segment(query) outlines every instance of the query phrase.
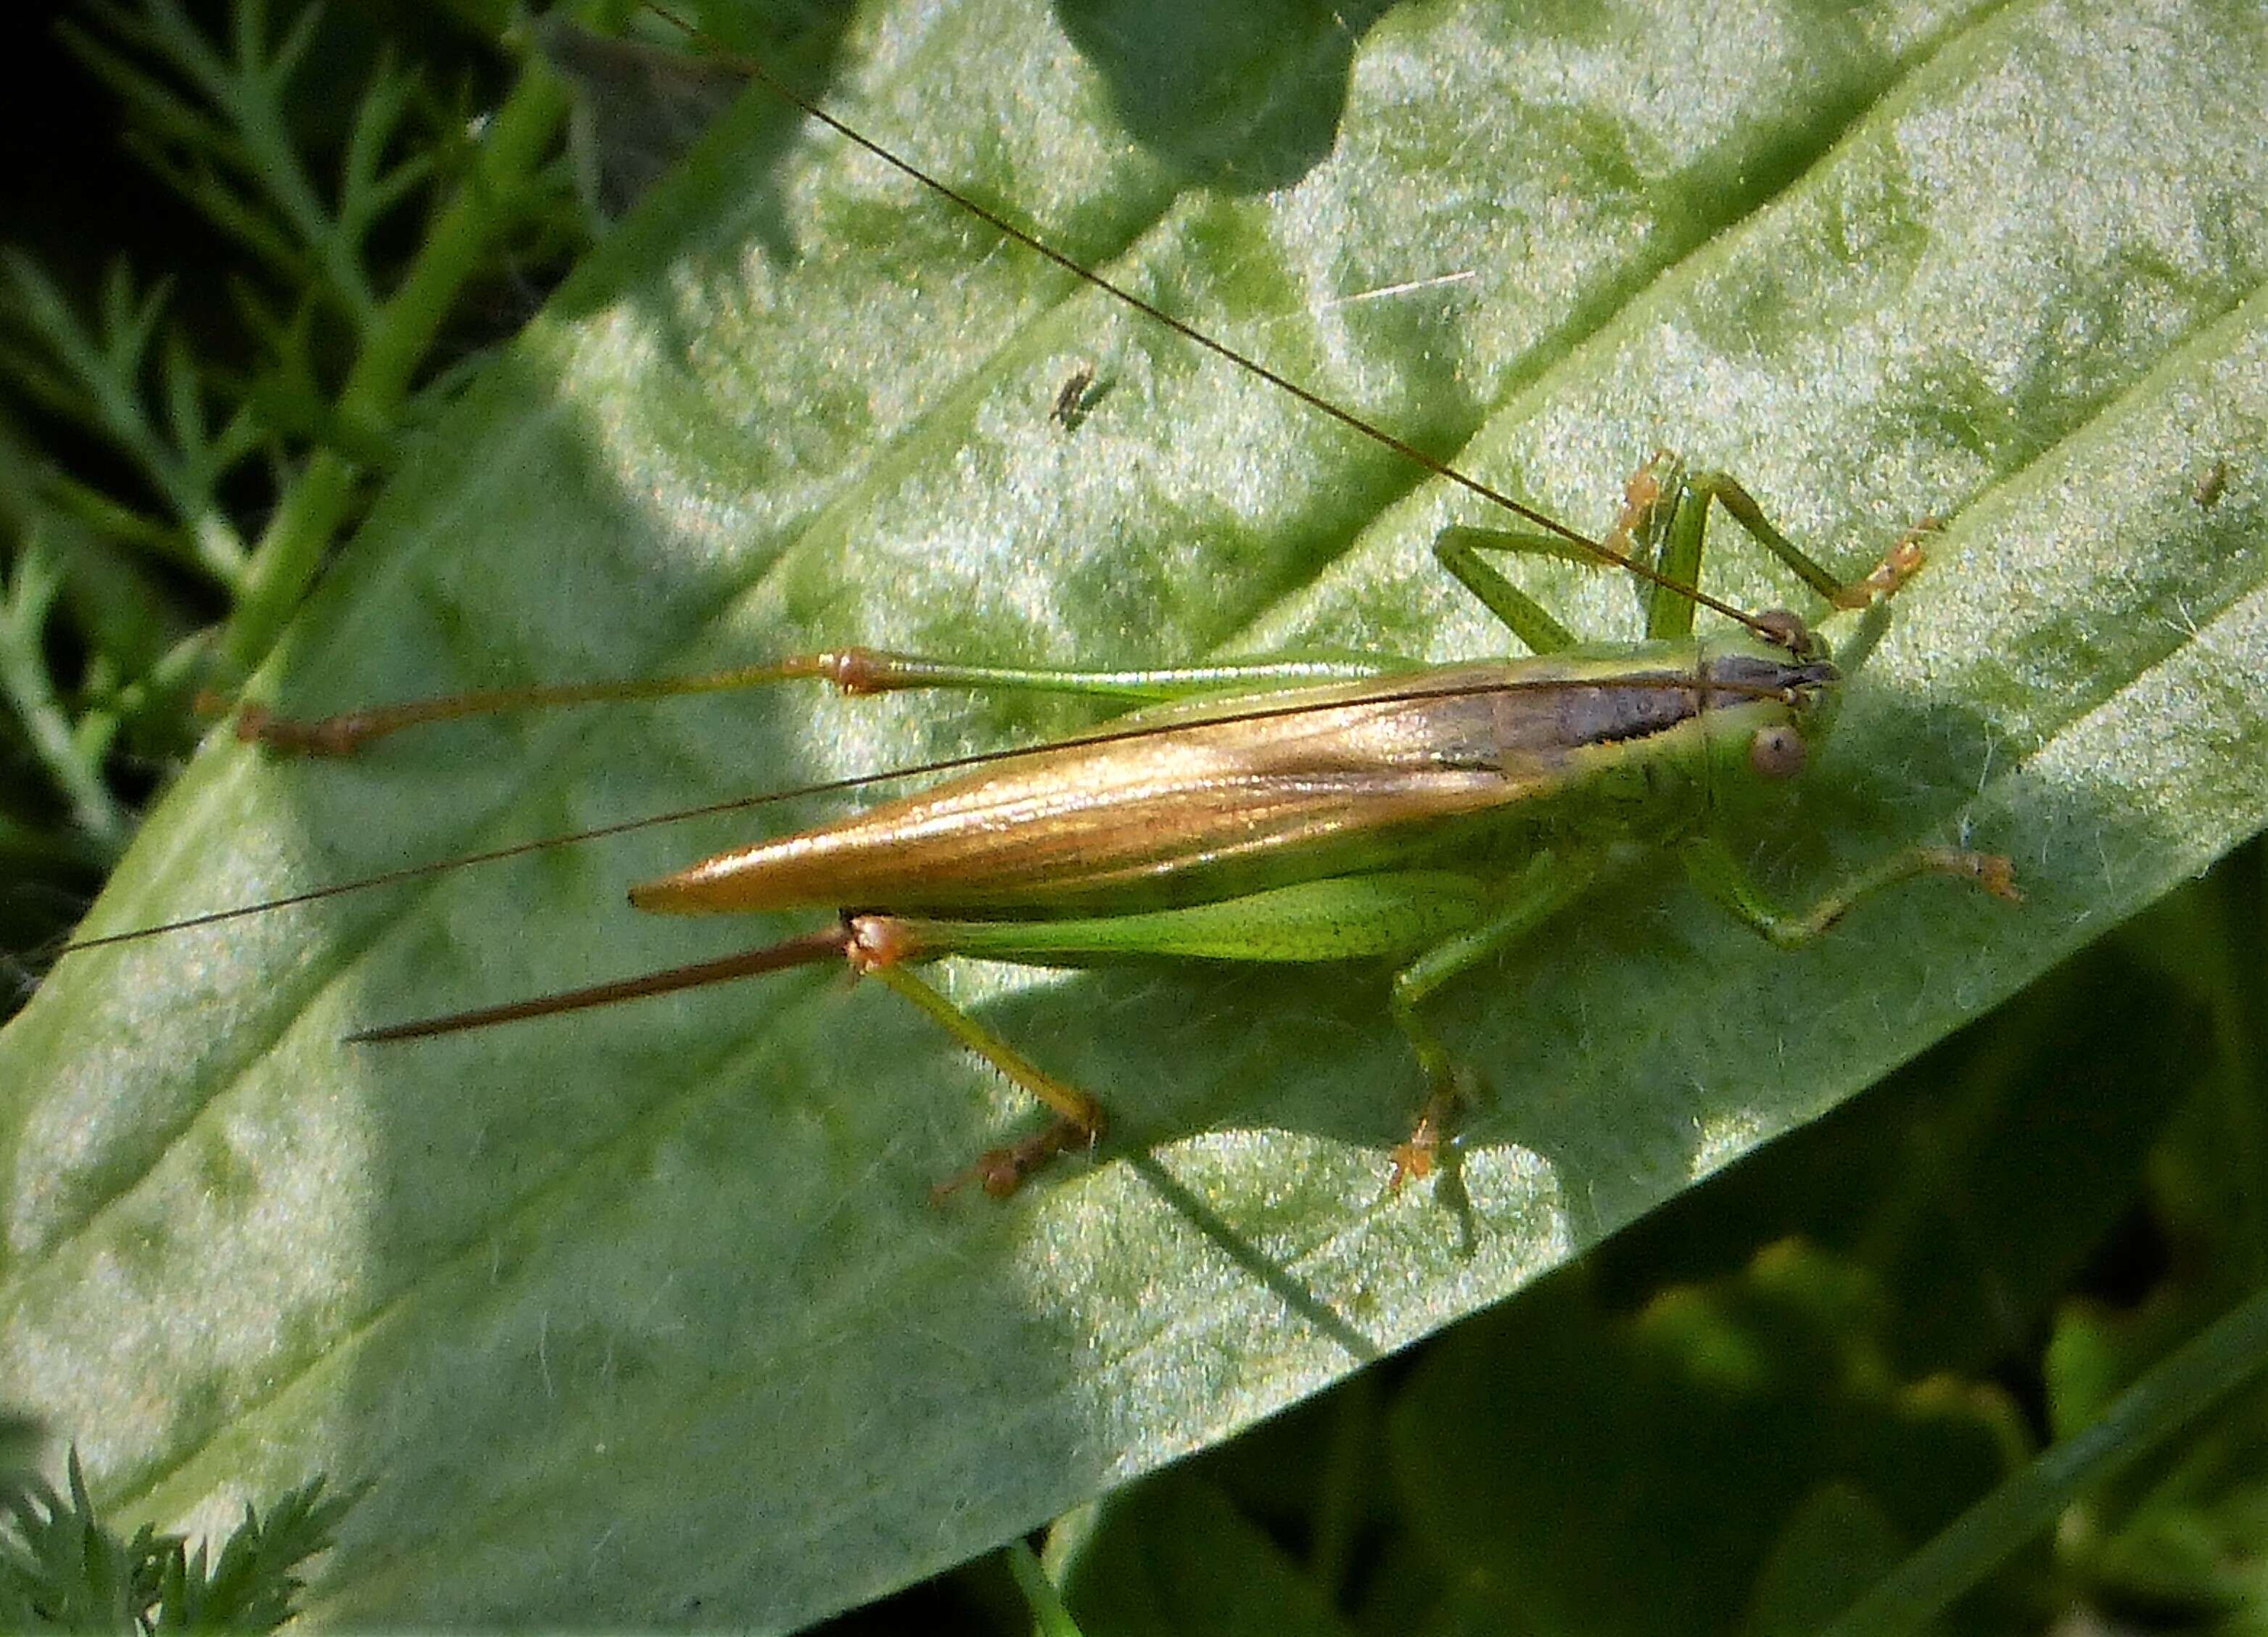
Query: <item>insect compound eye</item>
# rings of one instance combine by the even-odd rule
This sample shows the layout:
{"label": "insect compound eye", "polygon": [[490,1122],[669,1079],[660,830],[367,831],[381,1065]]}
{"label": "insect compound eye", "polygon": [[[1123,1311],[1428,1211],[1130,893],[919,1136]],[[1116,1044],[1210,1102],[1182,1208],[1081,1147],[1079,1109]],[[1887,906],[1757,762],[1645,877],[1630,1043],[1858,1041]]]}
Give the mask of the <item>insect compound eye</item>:
{"label": "insect compound eye", "polygon": [[1793,726],[1784,724],[1759,728],[1752,738],[1748,755],[1752,770],[1761,778],[1771,780],[1787,779],[1800,773],[1807,762],[1808,747],[1801,734]]}

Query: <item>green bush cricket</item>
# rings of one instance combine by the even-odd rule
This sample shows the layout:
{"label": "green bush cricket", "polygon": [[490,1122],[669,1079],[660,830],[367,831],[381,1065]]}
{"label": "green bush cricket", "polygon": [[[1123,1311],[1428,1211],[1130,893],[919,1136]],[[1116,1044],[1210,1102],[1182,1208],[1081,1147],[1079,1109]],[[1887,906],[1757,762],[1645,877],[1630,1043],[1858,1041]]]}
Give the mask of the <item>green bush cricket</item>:
{"label": "green bush cricket", "polygon": [[[1703,891],[1774,943],[1793,948],[1816,937],[1865,896],[1918,873],[1949,874],[2013,899],[2010,866],[1997,856],[1928,846],[1899,852],[1793,915],[1775,908],[1719,837],[1719,822],[1757,788],[1793,776],[1831,720],[1837,691],[1881,630],[1883,603],[1922,562],[1918,529],[1863,576],[1845,581],[1784,537],[1736,480],[1656,455],[1633,478],[1614,530],[1597,542],[1452,468],[1107,281],[744,64],[810,116],[1005,234],[1223,358],[1524,520],[1520,531],[1452,527],[1435,540],[1436,557],[1535,657],[1444,665],[1298,658],[1133,671],[1020,669],[846,648],[704,676],[473,693],[298,723],[247,708],[239,734],[282,748],[337,756],[404,726],[490,712],[816,678],[851,693],[932,687],[1001,689],[1108,697],[1144,707],[1121,726],[1030,748],[888,773],[951,773],[942,784],[853,816],[718,855],[630,891],[637,908],[676,913],[831,909],[837,924],[740,954],[606,984],[359,1031],[359,1043],[418,1039],[838,959],[896,991],[1050,1110],[1042,1130],[989,1152],[941,1190],[972,1181],[1003,1197],[1053,1155],[1098,1142],[1107,1120],[1094,1097],[1049,1073],[912,970],[947,955],[1050,967],[1128,960],[1381,963],[1392,970],[1390,1011],[1413,1050],[1427,1090],[1411,1135],[1394,1152],[1392,1182],[1430,1172],[1459,1096],[1450,1054],[1423,1021],[1427,997],[1540,925],[1629,854],[1672,852]],[[1571,557],[1626,570],[1648,586],[1644,640],[1587,645],[1493,566],[1492,557]],[[1698,588],[1711,509],[1719,508],[1837,613],[1818,625],[1784,609],[1751,615]],[[468,861],[459,859],[276,901],[298,902]],[[276,907],[273,903],[98,940],[85,947]],[[1695,638],[1698,608],[1729,619],[1739,634]]]}

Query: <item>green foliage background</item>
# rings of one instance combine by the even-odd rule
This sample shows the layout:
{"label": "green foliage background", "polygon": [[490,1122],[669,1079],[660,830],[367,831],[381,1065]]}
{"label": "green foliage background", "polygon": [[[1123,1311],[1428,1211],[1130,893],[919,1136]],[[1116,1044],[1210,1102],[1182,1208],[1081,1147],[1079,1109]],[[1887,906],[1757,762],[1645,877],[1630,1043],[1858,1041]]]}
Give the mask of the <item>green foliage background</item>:
{"label": "green foliage background", "polygon": [[[1400,1629],[1808,1629],[2051,1436],[2084,1427],[2143,1364],[2260,1281],[2257,852],[2036,990],[2026,985],[2260,828],[2268,160],[2256,108],[2268,39],[2242,4],[1606,10],[1014,7],[824,11],[784,50],[832,107],[1233,343],[1580,525],[1602,526],[1627,472],[1657,444],[1739,473],[1796,535],[1857,568],[1924,512],[1949,525],[1795,805],[1746,845],[1791,897],[1905,840],[1961,837],[2013,855],[2030,900],[2017,912],[1932,884],[1868,908],[1815,952],[1780,957],[1643,866],[1441,1007],[1490,1097],[1445,1185],[1377,1198],[1418,1088],[1362,974],[968,971],[955,992],[1120,1116],[1102,1160],[1001,1207],[927,1205],[925,1186],[1029,1116],[887,999],[814,976],[389,1052],[342,1048],[344,1029],[716,953],[749,931],[638,921],[620,887],[746,833],[718,822],[67,962],[0,1039],[10,1169],[0,1392],[78,1439],[99,1499],[168,1520],[323,1471],[370,1482],[313,1596],[328,1619],[803,1623],[940,1569],[1297,1401],[1542,1277],[1651,1211],[1602,1254],[1200,1465],[1057,1526],[1049,1561],[1089,1630],[1297,1624]],[[1502,644],[1428,567],[1425,542],[1468,503],[1127,317],[761,100],[740,104],[403,457],[358,538],[251,684],[294,712],[526,678],[648,673],[848,641],[1004,660],[1127,663],[1292,646],[1472,654]],[[443,731],[336,768],[213,747],[188,767],[88,924],[114,930],[463,850],[1063,729],[1081,718],[1016,700],[779,697]],[[2255,1404],[2080,1507],[1970,1609],[1986,1629],[2088,1600],[2206,1622],[2247,1608],[2256,1558]],[[1587,631],[1633,630],[1629,588],[1570,566],[1536,588]],[[1711,563],[1718,589],[1761,607],[1789,593],[1737,548]],[[1091,362],[1105,392],[1075,432],[1047,419],[1059,382]],[[1851,1095],[2020,990],[2022,999],[1856,1105]]]}

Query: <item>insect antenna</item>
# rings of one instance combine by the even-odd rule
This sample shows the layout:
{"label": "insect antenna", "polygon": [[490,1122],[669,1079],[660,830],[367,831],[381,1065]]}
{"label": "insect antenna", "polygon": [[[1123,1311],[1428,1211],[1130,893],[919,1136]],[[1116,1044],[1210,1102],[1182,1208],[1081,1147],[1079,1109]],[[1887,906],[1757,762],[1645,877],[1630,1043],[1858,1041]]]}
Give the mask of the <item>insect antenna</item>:
{"label": "insect antenna", "polygon": [[[54,951],[56,958],[231,922],[473,867],[659,827],[821,795],[846,793],[895,780],[965,771],[1045,751],[1130,742],[1184,726],[1180,721],[1139,723],[1057,739],[1040,746],[1020,745],[975,752],[672,810],[399,867],[280,896],[111,933],[74,940]],[[1503,678],[1449,686],[1432,685],[1366,694],[1359,703],[1378,705],[1520,692],[1546,692],[1596,688],[1597,681],[1580,678]],[[1616,678],[1614,686],[1702,691],[1705,696],[1784,697],[1785,690],[1720,678],[1703,680],[1685,674]],[[1292,718],[1350,703],[1311,698],[1221,713],[1204,719],[1208,726],[1223,726]]]}
{"label": "insect antenna", "polygon": [[1437,476],[1565,541],[1597,563],[1623,569],[1648,584],[1665,587],[1770,639],[1773,633],[1753,615],[1590,537],[1460,469],[1216,338],[1095,270],[835,116],[818,102],[791,86],[755,59],[728,49],[689,20],[653,0],[644,0],[649,10],[785,102],[870,155],[1013,241],[1196,345]]}

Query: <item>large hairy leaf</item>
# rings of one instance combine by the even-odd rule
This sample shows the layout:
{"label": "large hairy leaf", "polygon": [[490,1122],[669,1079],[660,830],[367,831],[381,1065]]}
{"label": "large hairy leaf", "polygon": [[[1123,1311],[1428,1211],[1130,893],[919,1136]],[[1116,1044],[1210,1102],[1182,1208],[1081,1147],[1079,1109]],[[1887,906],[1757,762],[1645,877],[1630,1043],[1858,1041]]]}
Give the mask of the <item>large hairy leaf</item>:
{"label": "large hairy leaf", "polygon": [[[1925,513],[1949,524],[1780,824],[1740,840],[1792,900],[1910,839],[1962,839],[2013,855],[2029,901],[2019,911],[1936,881],[1870,903],[1811,951],[1775,955],[1655,862],[1640,862],[1437,1007],[1486,1096],[1450,1180],[1379,1197],[1421,1090],[1374,972],[961,970],[954,992],[1117,1116],[1110,1144],[1003,1206],[926,1189],[1031,1114],[891,995],[821,972],[413,1046],[343,1046],[350,1029],[696,958],[790,930],[638,918],[622,886],[791,817],[705,822],[69,961],[0,1042],[11,1154],[0,1391],[78,1439],[100,1494],[166,1520],[324,1471],[372,1483],[317,1595],[326,1619],[806,1621],[972,1553],[1501,1296],[1734,1157],[1846,1097],[2250,833],[2266,817],[2268,153],[2257,113],[2268,50],[2252,1],[1694,8],[1035,6],[864,8],[806,58],[845,116],[1242,349],[1584,528],[1605,527],[1625,476],[1657,445],[1741,475],[1791,532],[1853,571]],[[1491,521],[1468,498],[1108,304],[801,121],[747,100],[535,324],[404,474],[254,690],[295,712],[499,682],[685,669],[850,641],[1007,662],[1136,663],[1297,646],[1459,656],[1509,645],[1430,564],[1437,527]],[[216,742],[167,800],[88,925],[108,931],[515,839],[1063,730],[1087,719],[1048,702],[774,693],[434,730],[342,765],[284,762]],[[1608,575],[1543,563],[1528,581],[1587,632],[1631,635],[1635,599]],[[1708,569],[1722,594],[1768,607],[1794,590],[1727,529]],[[1049,419],[1059,384],[1091,364],[1102,392],[1075,431]]]}

